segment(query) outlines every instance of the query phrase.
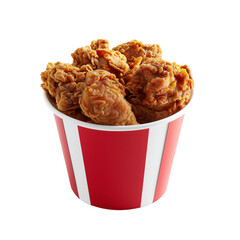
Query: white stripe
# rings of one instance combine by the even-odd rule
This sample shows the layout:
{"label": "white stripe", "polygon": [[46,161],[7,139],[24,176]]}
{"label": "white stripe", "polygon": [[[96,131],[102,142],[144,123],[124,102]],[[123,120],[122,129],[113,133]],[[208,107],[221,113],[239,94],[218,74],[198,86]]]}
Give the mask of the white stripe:
{"label": "white stripe", "polygon": [[90,204],[90,200],[89,195],[87,181],[86,177],[84,164],[82,155],[82,151],[78,132],[78,128],[76,124],[74,124],[66,119],[64,119],[63,122],[65,130],[67,140],[70,154],[74,173],[77,187],[79,196],[80,199],[89,204]]}
{"label": "white stripe", "polygon": [[154,198],[159,172],[162,156],[163,151],[168,127],[168,123],[165,123],[158,126],[152,127],[149,130],[149,134],[146,159],[145,168],[143,187],[142,194],[141,207],[148,205],[152,203]]}

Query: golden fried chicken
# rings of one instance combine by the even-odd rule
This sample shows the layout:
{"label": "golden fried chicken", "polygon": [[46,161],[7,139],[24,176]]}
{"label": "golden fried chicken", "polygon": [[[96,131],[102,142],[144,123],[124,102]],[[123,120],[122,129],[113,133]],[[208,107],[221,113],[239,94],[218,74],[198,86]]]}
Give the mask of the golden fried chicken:
{"label": "golden fried chicken", "polygon": [[79,48],[72,54],[73,60],[73,64],[54,63],[49,63],[45,72],[41,72],[42,87],[49,95],[49,99],[54,102],[54,106],[65,114],[82,121],[107,125],[127,125],[150,122],[162,119],[171,115],[182,109],[187,105],[191,98],[193,86],[193,79],[189,67],[186,65],[182,66],[162,60],[162,52],[159,44],[145,44],[136,40],[121,44],[110,50],[108,41],[104,39],[99,39],[91,42],[90,46]]}
{"label": "golden fried chicken", "polygon": [[93,50],[100,49],[109,49],[109,44],[108,40],[102,39],[97,39],[99,40],[94,40],[92,41],[90,46],[92,50],[93,48]]}
{"label": "golden fried chicken", "polygon": [[155,110],[144,105],[141,102],[138,98],[132,96],[128,96],[130,97],[127,97],[128,102],[131,103],[132,107],[132,110],[137,120],[137,122],[141,124],[151,122],[155,120],[156,120]]}
{"label": "golden fried chicken", "polygon": [[41,73],[41,78],[43,82],[41,86],[47,92],[56,99],[57,108],[62,111],[67,111],[79,108],[79,104],[78,103],[79,99],[79,95],[81,94],[85,87],[85,81],[86,73],[92,70],[90,66],[83,66],[80,68],[75,67],[69,64],[64,64],[60,62],[54,63],[48,63],[46,71]]}
{"label": "golden fried chicken", "polygon": [[97,49],[96,51],[98,56],[97,67],[97,69],[103,69],[115,74],[117,76],[122,73],[123,74],[127,73],[128,69],[129,71],[129,66],[128,66],[126,57],[122,54],[120,52],[111,50],[103,49]]}
{"label": "golden fried chicken", "polygon": [[88,65],[92,67],[92,69],[96,69],[97,67],[97,62],[98,56],[95,50],[91,49],[91,47],[89,46],[84,46],[86,47],[82,47],[75,50],[71,55],[73,59],[73,61],[72,65],[76,67],[80,67],[84,65]]}
{"label": "golden fried chicken", "polygon": [[86,84],[88,85],[83,92],[80,98],[79,103],[84,114],[90,118],[96,123],[106,125],[130,125],[137,124],[136,119],[131,109],[131,106],[124,97],[124,88],[118,80],[115,75],[108,72],[104,70],[95,70],[95,71],[87,73],[86,78]]}
{"label": "golden fried chicken", "polygon": [[[61,112],[69,116],[78,120],[84,121],[87,122],[92,122],[92,120],[83,114],[80,107],[77,109],[75,109],[63,111]],[[51,104],[57,109],[58,109],[56,102],[56,99],[53,97],[47,92],[47,97]]]}
{"label": "golden fried chicken", "polygon": [[112,86],[113,84],[117,86],[117,87],[120,91],[123,96],[125,96],[125,87],[119,81],[114,74],[112,74],[105,70],[97,70],[89,72],[86,75],[85,82],[86,86],[89,86],[103,79],[107,78],[109,82],[110,80],[111,82]]}
{"label": "golden fried chicken", "polygon": [[[193,82],[191,74],[189,69],[186,65],[184,66],[180,66],[175,63],[171,64],[165,61],[161,60],[157,58],[149,58],[139,66],[130,71],[127,75],[126,80],[126,88],[130,91],[131,95],[128,99],[135,107],[133,108],[136,115],[139,115],[138,112],[147,111],[151,109],[155,111],[152,121],[158,120],[171,115],[176,112],[180,110],[188,103],[190,99],[193,86]],[[141,105],[145,106],[146,108],[141,107]],[[141,122],[145,120],[142,118]]]}
{"label": "golden fried chicken", "polygon": [[150,122],[162,119],[171,115],[169,111],[170,109],[163,110],[157,111],[152,108],[142,104],[140,100],[137,98],[127,98],[128,102],[131,103],[133,112],[136,117],[137,121],[141,124]]}
{"label": "golden fried chicken", "polygon": [[119,45],[113,48],[114,51],[118,51],[122,53],[122,54],[126,56],[127,60],[128,63],[131,68],[137,67],[139,65],[144,61],[149,58],[161,58],[162,54],[162,52],[160,46],[157,44],[152,44],[154,45],[149,44],[145,44],[145,46],[141,41],[133,40],[132,41],[125,43]]}
{"label": "golden fried chicken", "polygon": [[105,40],[100,40],[92,41],[91,46],[81,47],[83,48],[78,48],[75,52],[71,54],[73,58],[73,66],[80,67],[87,64],[91,66],[93,70],[94,69],[100,69],[108,71],[115,74],[118,78],[124,74],[129,70],[129,66],[128,66],[126,57],[122,54],[119,52],[111,50],[108,49],[108,42]]}

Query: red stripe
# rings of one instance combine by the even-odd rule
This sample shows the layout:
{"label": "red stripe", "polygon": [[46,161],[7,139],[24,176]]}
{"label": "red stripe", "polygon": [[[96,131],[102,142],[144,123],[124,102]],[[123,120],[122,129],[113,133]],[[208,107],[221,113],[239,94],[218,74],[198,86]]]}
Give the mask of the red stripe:
{"label": "red stripe", "polygon": [[128,209],[140,207],[143,183],[143,182],[148,136],[149,129],[136,131],[120,132],[101,131],[78,127],[82,150],[90,198],[91,204],[98,207],[113,209]]}
{"label": "red stripe", "polygon": [[166,190],[172,165],[173,160],[175,153],[180,132],[182,124],[183,118],[184,116],[181,117],[169,123],[168,130],[165,143],[163,154],[162,156],[161,165],[158,178],[155,194],[154,199],[154,201],[158,200],[164,193]]}
{"label": "red stripe", "polygon": [[62,119],[55,115],[54,114],[55,118],[57,127],[63,152],[66,164],[68,174],[70,182],[71,187],[73,191],[76,195],[79,199],[79,197],[76,184],[75,178],[71,161],[70,153],[69,152],[68,145],[64,128],[63,121]]}

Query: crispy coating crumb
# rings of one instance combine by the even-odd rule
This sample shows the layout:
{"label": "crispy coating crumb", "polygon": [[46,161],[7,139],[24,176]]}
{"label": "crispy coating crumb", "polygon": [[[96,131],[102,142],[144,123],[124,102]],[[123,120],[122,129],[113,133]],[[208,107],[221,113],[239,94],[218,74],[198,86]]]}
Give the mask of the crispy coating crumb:
{"label": "crispy coating crumb", "polygon": [[120,91],[123,96],[125,96],[125,88],[121,83],[116,77],[115,75],[110,73],[110,72],[103,70],[96,70],[94,71],[88,72],[86,75],[85,82],[86,86],[89,86],[101,80],[102,79],[108,79],[109,83],[111,80],[111,84],[116,86]]}
{"label": "crispy coating crumb", "polygon": [[94,50],[101,49],[109,49],[109,44],[108,40],[104,39],[97,39],[99,40],[94,40],[92,41],[90,47],[92,47],[90,48]]}
{"label": "crispy coating crumb", "polygon": [[109,48],[109,42],[104,39],[99,39],[91,42],[90,46],[79,48],[72,54],[73,60],[73,64],[65,64],[60,62],[54,63],[49,63],[45,71],[41,73],[42,87],[48,94],[50,99],[54,106],[65,114],[74,118],[87,122],[108,125],[128,125],[151,122],[165,118],[175,113],[185,107],[190,100],[192,94],[193,82],[191,71],[187,65],[181,66],[174,63],[165,62],[162,58],[162,52],[160,46],[156,44],[145,44],[136,40],[121,44],[111,50]]}
{"label": "crispy coating crumb", "polygon": [[91,66],[93,70],[97,69],[100,69],[108,71],[115,74],[118,78],[119,77],[126,73],[129,69],[129,65],[127,64],[127,60],[125,56],[119,52],[111,50],[108,49],[108,44],[105,42],[98,40],[94,42],[92,42],[91,46],[85,46],[87,47],[78,48],[73,54],[72,52],[73,61],[72,65],[78,67],[80,67],[87,64]]}
{"label": "crispy coating crumb", "polygon": [[[129,101],[136,104],[135,110],[135,112],[141,112],[143,108],[140,109],[139,105],[144,105],[147,109],[145,110],[152,109],[155,111],[155,115],[152,120],[153,121],[158,120],[171,115],[176,112],[180,110],[189,102],[191,95],[191,91],[193,87],[193,82],[192,77],[187,66],[180,66],[175,63],[171,64],[165,61],[157,59],[149,58],[144,63],[130,71],[126,78],[126,87],[132,95]],[[136,111],[137,107],[139,111]]]}
{"label": "crispy coating crumb", "polygon": [[62,111],[72,110],[78,108],[79,108],[78,102],[79,96],[85,88],[85,79],[87,71],[92,71],[91,66],[83,66],[80,68],[75,67],[69,64],[66,64],[59,62],[55,63],[48,63],[46,71],[41,73],[41,78],[43,82],[41,86],[46,91],[53,97],[56,99],[57,108]]}
{"label": "crispy coating crumb", "polygon": [[120,72],[121,73],[124,74],[128,72],[129,68],[128,64],[126,63],[127,61],[126,57],[122,54],[119,52],[111,50],[101,49],[96,50],[96,51],[99,57],[97,63],[97,68],[106,70],[118,76]]}
{"label": "crispy coating crumb", "polygon": [[92,69],[96,69],[97,67],[97,62],[96,62],[98,57],[97,54],[95,50],[92,50],[90,46],[84,46],[86,47],[82,47],[75,50],[71,55],[73,59],[73,61],[72,65],[76,67],[80,67],[84,65],[88,65],[92,67]]}
{"label": "crispy coating crumb", "polygon": [[[79,108],[77,109],[75,109],[63,111],[61,112],[69,116],[78,120],[87,122],[91,122],[92,120],[83,114],[81,109]],[[51,104],[57,109],[58,109],[56,102],[56,99],[53,97],[47,92],[47,97]]]}
{"label": "crispy coating crumb", "polygon": [[75,83],[77,82],[70,82],[72,83],[60,84],[58,87],[56,93],[56,102],[59,110],[64,111],[71,110],[79,108],[78,104],[79,96],[85,88],[85,83],[83,82]]}
{"label": "crispy coating crumb", "polygon": [[128,64],[129,64],[131,68],[133,68],[139,65],[144,61],[149,58],[161,58],[162,56],[162,52],[160,46],[157,44],[152,44],[154,45],[148,44],[143,44],[141,41],[133,40],[132,41],[125,43],[119,45],[113,48],[113,50],[121,52],[122,54],[126,56]]}
{"label": "crispy coating crumb", "polygon": [[115,76],[104,70],[97,70],[88,73],[86,79],[87,86],[83,92],[80,98],[79,102],[82,109],[86,116],[90,117],[94,122],[106,125],[128,125],[137,124],[136,119],[131,109],[131,105],[126,101],[123,94],[124,88]]}
{"label": "crispy coating crumb", "polygon": [[139,99],[132,96],[130,96],[127,98],[128,102],[132,105],[132,110],[137,120],[137,122],[141,124],[154,121],[156,118],[155,114],[155,110],[144,105],[143,105]]}

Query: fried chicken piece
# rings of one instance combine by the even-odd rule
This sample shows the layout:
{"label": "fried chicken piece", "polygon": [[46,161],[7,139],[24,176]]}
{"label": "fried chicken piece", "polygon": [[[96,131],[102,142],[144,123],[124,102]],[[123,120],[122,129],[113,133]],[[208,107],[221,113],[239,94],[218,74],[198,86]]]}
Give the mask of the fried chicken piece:
{"label": "fried chicken piece", "polygon": [[[76,109],[63,111],[61,112],[69,116],[78,120],[84,121],[87,122],[92,122],[92,120],[83,114],[80,108],[80,105],[78,109]],[[47,92],[47,97],[50,103],[57,109],[58,109],[56,102],[56,99],[53,97]]]}
{"label": "fried chicken piece", "polygon": [[93,84],[94,83],[96,83],[102,79],[107,79],[112,82],[111,83],[112,85],[114,84],[120,90],[121,94],[125,97],[125,88],[118,79],[114,75],[109,72],[105,70],[97,70],[89,72],[86,75],[85,82],[86,86],[89,86]]}
{"label": "fried chicken piece", "polygon": [[155,110],[148,107],[142,104],[140,100],[137,98],[130,96],[127,98],[128,102],[132,105],[132,110],[137,120],[137,122],[141,124],[149,122],[155,121],[156,117],[155,114]]}
{"label": "fried chicken piece", "polygon": [[125,74],[129,69],[129,67],[127,63],[127,60],[125,56],[119,52],[111,50],[108,49],[108,42],[105,40],[95,40],[97,41],[92,41],[91,46],[81,47],[83,48],[78,48],[75,52],[71,54],[73,58],[73,62],[72,65],[78,67],[80,67],[87,64],[91,66],[93,70],[97,69],[100,69],[108,71],[115,74],[118,78]]}
{"label": "fried chicken piece", "polygon": [[114,48],[113,49],[113,50],[121,52],[122,54],[126,56],[128,64],[132,69],[135,67],[136,67],[149,58],[161,58],[162,56],[162,52],[160,46],[157,44],[152,44],[154,45],[149,44],[145,44],[145,46],[141,41],[133,40],[132,41],[125,43],[119,45]]}
{"label": "fried chicken piece", "polygon": [[90,66],[83,66],[80,68],[75,67],[69,64],[64,64],[60,62],[54,63],[48,63],[46,71],[41,73],[41,78],[43,82],[41,86],[47,92],[56,99],[57,108],[61,111],[66,111],[73,110],[79,108],[79,104],[78,103],[79,99],[79,95],[81,94],[85,87],[85,81],[86,73],[92,70]]}
{"label": "fried chicken piece", "polygon": [[97,67],[97,62],[98,56],[95,50],[91,49],[91,47],[89,46],[84,46],[86,47],[82,47],[75,50],[71,55],[73,59],[73,61],[72,65],[76,67],[80,67],[84,65],[89,65],[93,68],[91,69],[96,69]]}
{"label": "fried chicken piece", "polygon": [[62,111],[73,110],[79,108],[78,102],[79,100],[79,96],[85,88],[85,83],[83,82],[75,83],[77,82],[70,82],[72,83],[67,83],[62,85],[60,84],[57,89],[56,92],[56,101],[58,109]]}
{"label": "fried chicken piece", "polygon": [[86,84],[88,85],[83,92],[80,98],[79,103],[84,114],[90,118],[96,123],[106,125],[130,125],[137,124],[136,119],[131,109],[131,105],[128,103],[124,97],[124,88],[118,80],[115,75],[108,72],[104,70],[97,70],[88,73],[86,77]]}
{"label": "fried chicken piece", "polygon": [[125,56],[119,52],[117,51],[110,50],[104,49],[97,49],[96,51],[98,56],[99,56],[97,63],[97,68],[99,69],[103,69],[115,74],[117,76],[119,76],[119,72],[120,73],[124,74],[128,72],[129,68],[129,65],[127,64],[127,60]]}
{"label": "fried chicken piece", "polygon": [[135,98],[127,100],[131,103],[132,107],[132,110],[134,114],[136,117],[138,123],[142,124],[146,123],[151,122],[162,119],[171,115],[168,110],[157,111],[152,108],[146,106],[142,104],[140,100],[136,98]]}
{"label": "fried chicken piece", "polygon": [[142,124],[155,121],[169,116],[169,112],[167,110],[157,111],[155,109],[148,106],[142,104],[142,101],[138,98],[137,98],[132,95],[131,95],[127,97],[128,102],[132,105],[132,110],[136,118],[138,123]]}
{"label": "fried chicken piece", "polygon": [[162,60],[162,52],[160,46],[156,44],[151,45],[135,40],[121,44],[110,50],[108,41],[104,39],[99,39],[91,42],[90,46],[79,48],[72,54],[73,60],[72,65],[60,63],[49,63],[45,72],[41,73],[42,83],[42,88],[48,93],[53,105],[65,114],[79,120],[94,123],[109,125],[128,125],[155,121],[169,116],[180,110],[188,104],[192,95],[193,81],[190,69],[187,65],[180,66],[175,63],[170,63]]}
{"label": "fried chicken piece", "polygon": [[[126,87],[132,95],[129,100],[135,107],[133,108],[136,113],[138,119],[139,114],[137,113],[144,110],[153,109],[155,112],[154,117],[152,113],[152,121],[158,120],[171,115],[176,112],[182,109],[190,100],[193,86],[193,82],[190,70],[186,65],[180,66],[175,63],[171,64],[168,62],[155,58],[150,58],[140,65],[132,70],[127,74],[126,81],[127,82]],[[140,107],[140,105],[146,106],[146,108]],[[139,121],[145,121],[143,118]]]}
{"label": "fried chicken piece", "polygon": [[92,41],[90,46],[92,50],[101,49],[109,49],[109,44],[108,40],[102,39],[97,39],[99,40],[94,40]]}

